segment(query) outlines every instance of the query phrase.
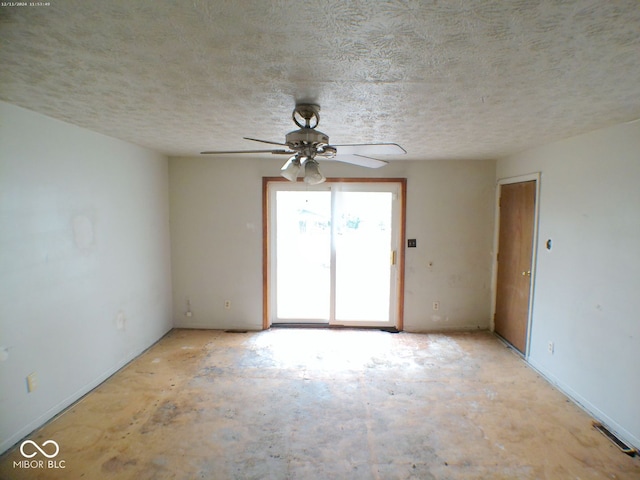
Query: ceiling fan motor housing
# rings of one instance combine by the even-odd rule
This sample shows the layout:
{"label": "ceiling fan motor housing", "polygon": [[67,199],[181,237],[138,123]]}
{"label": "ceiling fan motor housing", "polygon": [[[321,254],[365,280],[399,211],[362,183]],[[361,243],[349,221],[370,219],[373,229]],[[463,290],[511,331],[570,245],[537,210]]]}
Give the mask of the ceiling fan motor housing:
{"label": "ceiling fan motor housing", "polygon": [[329,144],[329,138],[327,135],[312,128],[307,128],[306,127],[290,132],[286,136],[286,144],[294,150],[301,148],[307,145],[312,145],[319,147]]}

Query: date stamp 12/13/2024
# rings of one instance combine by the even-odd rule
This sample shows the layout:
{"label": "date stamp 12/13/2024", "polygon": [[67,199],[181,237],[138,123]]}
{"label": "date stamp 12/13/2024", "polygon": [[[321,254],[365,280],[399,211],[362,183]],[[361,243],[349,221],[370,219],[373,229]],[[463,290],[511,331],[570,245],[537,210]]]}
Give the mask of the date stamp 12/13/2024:
{"label": "date stamp 12/13/2024", "polygon": [[0,8],[23,7],[50,7],[52,2],[44,1],[32,1],[22,2],[4,1],[0,1]]}

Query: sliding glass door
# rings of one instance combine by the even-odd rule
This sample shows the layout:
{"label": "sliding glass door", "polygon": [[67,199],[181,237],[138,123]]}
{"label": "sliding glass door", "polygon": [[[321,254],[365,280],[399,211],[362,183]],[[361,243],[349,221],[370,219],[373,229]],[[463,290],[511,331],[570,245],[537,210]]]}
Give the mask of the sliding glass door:
{"label": "sliding glass door", "polygon": [[400,184],[389,182],[331,182],[311,187],[302,183],[274,182],[269,184],[270,280],[270,323],[314,323],[359,326],[396,326],[398,301],[398,255],[400,224]]}
{"label": "sliding glass door", "polygon": [[278,322],[313,323],[327,323],[330,319],[330,303],[331,277],[330,273],[331,253],[330,249],[331,237],[331,191],[289,191],[279,190],[274,193],[275,218],[274,239],[275,255],[272,255],[275,281],[275,316]]}
{"label": "sliding glass door", "polygon": [[341,324],[378,322],[388,324],[391,319],[391,299],[393,292],[395,267],[393,263],[394,251],[392,214],[393,196],[391,192],[360,191],[340,191],[335,192],[336,210],[334,237],[335,255],[335,312],[334,321]]}

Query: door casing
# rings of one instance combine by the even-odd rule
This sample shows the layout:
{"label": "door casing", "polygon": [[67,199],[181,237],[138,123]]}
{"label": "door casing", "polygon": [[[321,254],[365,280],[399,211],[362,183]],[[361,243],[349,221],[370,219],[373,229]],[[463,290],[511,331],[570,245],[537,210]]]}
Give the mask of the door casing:
{"label": "door casing", "polygon": [[[394,183],[399,184],[399,199],[400,203],[399,224],[397,256],[397,276],[396,293],[397,297],[396,310],[396,330],[403,330],[404,296],[404,287],[405,253],[404,248],[406,225],[406,178],[327,178],[326,183]],[[271,236],[269,225],[270,219],[270,199],[269,184],[277,182],[289,182],[281,177],[263,177],[262,200],[262,209],[263,263],[263,329],[268,329],[271,325]]]}

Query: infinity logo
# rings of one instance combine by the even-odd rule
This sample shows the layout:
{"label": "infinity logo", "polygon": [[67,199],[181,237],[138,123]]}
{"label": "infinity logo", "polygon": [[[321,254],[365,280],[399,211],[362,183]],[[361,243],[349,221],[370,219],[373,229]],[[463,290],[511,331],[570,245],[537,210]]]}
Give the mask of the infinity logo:
{"label": "infinity logo", "polygon": [[[48,454],[36,443],[31,440],[25,440],[20,447],[20,451],[24,458],[32,458],[37,455],[38,451],[43,455],[48,458],[53,458],[57,456],[59,452],[59,446],[56,441],[51,440],[46,440],[42,445],[43,448],[49,444],[53,444],[55,447],[55,453],[51,454]],[[37,451],[30,454],[25,454],[24,448],[26,444],[31,444]]]}

